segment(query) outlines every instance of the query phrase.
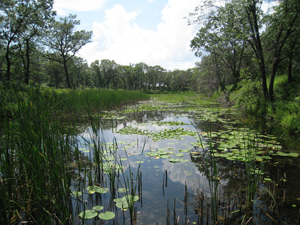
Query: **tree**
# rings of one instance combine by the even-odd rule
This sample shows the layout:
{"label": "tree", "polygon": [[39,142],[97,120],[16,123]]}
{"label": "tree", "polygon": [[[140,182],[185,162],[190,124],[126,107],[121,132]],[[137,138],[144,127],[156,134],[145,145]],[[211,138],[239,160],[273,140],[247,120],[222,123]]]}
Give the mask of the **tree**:
{"label": "tree", "polygon": [[136,64],[134,68],[135,70],[136,76],[137,74],[137,78],[136,82],[139,82],[141,83],[139,84],[136,83],[136,88],[139,85],[142,90],[144,90],[145,74],[147,70],[148,67],[146,63],[141,62],[137,64]]}
{"label": "tree", "polygon": [[155,90],[157,83],[159,86],[159,90],[162,83],[162,74],[166,72],[165,69],[158,65],[154,66],[149,66],[147,71],[148,85],[148,89],[150,89],[150,85],[152,85],[153,90]]}
{"label": "tree", "polygon": [[[263,0],[233,0],[226,3],[225,6],[217,7],[212,4],[212,1],[208,1],[207,7],[230,16],[231,19],[223,20],[219,19],[220,15],[215,19],[222,22],[216,26],[216,23],[207,22],[211,27],[208,28],[217,31],[222,30],[229,24],[231,24],[229,28],[225,35],[231,38],[228,40],[239,40],[243,43],[247,43],[255,56],[255,61],[259,67],[262,85],[262,90],[265,100],[269,100],[273,101],[274,93],[274,81],[278,66],[281,61],[281,53],[288,40],[298,27],[299,21],[300,3],[296,0],[288,0],[280,3],[275,9],[274,13],[270,14],[264,14],[262,7]],[[267,86],[267,70],[266,55],[268,52],[272,52],[271,63],[271,70],[269,88]],[[217,34],[221,37],[216,37],[212,36],[212,40],[216,40],[216,43],[225,36]],[[264,46],[264,40],[265,42],[267,36],[269,44]],[[231,14],[235,16],[231,18]],[[216,15],[213,12],[212,15]],[[269,32],[272,35],[268,35]]]}
{"label": "tree", "polygon": [[[66,79],[66,83],[68,88],[72,88],[67,64],[70,59],[74,57],[77,52],[85,45],[91,41],[92,31],[87,32],[86,30],[75,31],[75,26],[80,24],[80,20],[76,20],[76,15],[71,15],[71,13],[68,17],[60,18],[60,20],[53,23],[50,30],[48,31],[47,36],[44,41],[44,44],[50,48],[50,49],[45,56],[50,59],[58,62],[63,65],[65,73]],[[60,56],[56,58],[56,52]]]}
{"label": "tree", "polygon": [[[273,101],[274,90],[274,82],[275,78],[279,65],[279,63],[283,61],[284,57],[282,57],[282,51],[285,47],[289,48],[290,52],[288,56],[290,60],[290,63],[292,63],[292,59],[294,54],[294,49],[299,38],[299,30],[300,20],[299,16],[300,10],[300,5],[299,1],[292,0],[288,0],[284,2],[275,7],[275,12],[267,17],[269,24],[266,35],[269,40],[269,44],[272,48],[272,71],[270,79],[269,90],[269,95],[271,100]],[[291,68],[289,68],[289,76],[288,76],[290,83],[292,79],[291,72]],[[292,65],[288,65],[291,67]]]}
{"label": "tree", "polygon": [[116,83],[118,74],[117,67],[118,69],[118,65],[113,59],[112,61],[108,59],[102,59],[100,65],[100,71],[103,75],[104,81],[104,87],[108,88],[109,90],[110,83],[113,82],[113,85],[115,89],[116,87]]}
{"label": "tree", "polygon": [[[212,11],[209,13],[204,21],[198,19],[196,22],[201,23],[201,27],[198,32],[195,38],[192,40],[190,45],[196,56],[200,57],[203,53],[211,55],[213,60],[210,62],[215,62],[215,66],[218,77],[225,76],[227,81],[232,81],[233,85],[230,91],[228,91],[225,95],[229,102],[229,93],[237,88],[237,85],[240,79],[240,72],[244,56],[244,52],[247,47],[246,41],[240,35],[236,35],[235,27],[239,22],[240,18],[238,17],[237,13],[232,4],[227,3],[223,7],[219,7],[217,11]],[[225,86],[224,79],[218,79],[221,83],[219,84],[223,92],[225,93]],[[222,70],[220,70],[220,64],[222,64]]]}
{"label": "tree", "polygon": [[92,62],[90,66],[94,74],[94,82],[96,86],[96,87],[101,88],[99,87],[103,88],[104,86],[104,79],[100,71],[100,65],[99,60],[94,60],[96,61]]}
{"label": "tree", "polygon": [[5,55],[6,63],[6,77],[7,81],[11,81],[11,66],[18,58],[20,40],[23,39],[24,43],[26,47],[26,56],[27,62],[23,65],[27,68],[25,73],[26,77],[25,81],[28,85],[29,75],[29,66],[30,62],[29,57],[29,41],[34,37],[38,35],[39,31],[43,29],[45,26],[46,21],[54,16],[54,12],[52,12],[53,0],[4,0],[0,2],[1,16],[0,20],[1,20],[0,38],[4,43],[6,51]]}

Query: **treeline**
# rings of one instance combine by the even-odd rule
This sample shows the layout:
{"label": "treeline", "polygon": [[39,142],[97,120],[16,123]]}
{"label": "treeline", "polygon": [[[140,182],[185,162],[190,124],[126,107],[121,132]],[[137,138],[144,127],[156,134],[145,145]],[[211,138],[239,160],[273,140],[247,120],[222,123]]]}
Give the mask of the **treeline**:
{"label": "treeline", "polygon": [[0,81],[4,84],[8,84],[12,82],[36,85],[44,85],[57,88],[70,88],[74,89],[83,88],[100,88],[117,89],[140,90],[155,90],[184,91],[190,89],[192,70],[180,70],[168,71],[160,66],[149,66],[144,63],[140,63],[127,65],[119,65],[113,60],[104,59],[100,61],[97,60],[89,65],[85,59],[76,56],[79,50],[88,43],[91,42],[92,32],[83,30],[77,31],[76,26],[80,24],[80,20],[76,20],[76,15],[71,15],[55,20],[56,13],[52,10],[53,4],[53,0],[6,0],[0,2],[0,23],[1,27],[0,36]]}
{"label": "treeline", "polygon": [[91,42],[92,32],[83,30],[77,31],[76,26],[80,24],[75,15],[71,15],[55,20],[55,13],[52,9],[53,0],[5,0],[0,3],[0,80],[3,85],[12,81],[19,83],[44,85],[57,88],[98,88],[140,90],[195,91],[207,94],[220,91],[226,96],[227,102],[231,101],[230,93],[254,82],[258,84],[248,88],[244,97],[255,101],[260,100],[273,102],[276,97],[274,86],[277,77],[285,75],[290,84],[295,83],[299,69],[300,43],[299,39],[300,31],[300,2],[295,0],[278,1],[275,7],[267,11],[261,10],[265,1],[253,0],[237,0],[225,1],[222,6],[216,1],[208,1],[189,16],[189,23],[199,26],[199,31],[191,43],[191,47],[197,56],[201,56],[201,61],[193,68],[186,70],[175,70],[169,71],[159,65],[151,66],[142,62],[128,65],[121,65],[112,60],[104,59],[94,61],[89,65],[85,59],[75,56],[84,45]]}

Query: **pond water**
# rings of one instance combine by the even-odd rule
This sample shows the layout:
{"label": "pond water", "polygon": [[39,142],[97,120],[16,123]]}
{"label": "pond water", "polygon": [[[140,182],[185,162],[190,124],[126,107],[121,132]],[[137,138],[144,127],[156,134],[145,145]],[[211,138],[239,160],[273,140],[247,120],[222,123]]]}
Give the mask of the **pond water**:
{"label": "pond water", "polygon": [[[232,113],[227,110],[210,105],[211,107],[195,105],[185,102],[181,104],[172,104],[147,102],[119,112],[107,112],[102,117],[101,126],[89,127],[78,135],[78,148],[83,157],[74,164],[74,180],[72,188],[73,196],[74,216],[76,224],[214,224],[214,217],[221,224],[299,224],[300,192],[300,163],[297,149],[290,150],[284,140],[270,134],[261,133],[241,126],[234,121]],[[92,219],[81,219],[92,212]],[[91,211],[96,206],[103,206],[97,210]],[[112,214],[104,215],[105,212],[113,212]]]}

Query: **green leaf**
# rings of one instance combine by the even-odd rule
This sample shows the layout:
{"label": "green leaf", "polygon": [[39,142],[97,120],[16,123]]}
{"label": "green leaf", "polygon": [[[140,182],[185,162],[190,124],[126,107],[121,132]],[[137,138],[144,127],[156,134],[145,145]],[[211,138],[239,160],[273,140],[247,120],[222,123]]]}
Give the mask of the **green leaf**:
{"label": "green leaf", "polygon": [[80,219],[81,218],[86,219],[91,219],[97,216],[99,214],[93,210],[86,210],[82,212],[79,214]]}
{"label": "green leaf", "polygon": [[128,191],[128,189],[124,188],[119,188],[117,191],[121,193],[124,193]]}
{"label": "green leaf", "polygon": [[104,207],[102,206],[97,205],[99,206],[94,206],[93,209],[95,211],[100,211],[104,209]]}
{"label": "green leaf", "polygon": [[103,220],[110,220],[114,218],[115,217],[115,213],[110,211],[106,211],[105,213],[101,213],[99,214],[99,218]]}

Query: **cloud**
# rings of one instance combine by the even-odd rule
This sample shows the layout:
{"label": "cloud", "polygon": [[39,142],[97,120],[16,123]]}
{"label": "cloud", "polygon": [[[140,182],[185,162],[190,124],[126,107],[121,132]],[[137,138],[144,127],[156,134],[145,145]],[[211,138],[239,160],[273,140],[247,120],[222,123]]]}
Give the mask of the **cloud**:
{"label": "cloud", "polygon": [[80,12],[87,11],[96,10],[101,8],[104,2],[104,0],[84,0],[86,1],[78,0],[55,0],[54,5],[54,10],[56,10],[58,15],[66,15],[66,12],[64,11],[71,10],[72,10]]}
{"label": "cloud", "polygon": [[139,19],[137,11],[128,12],[120,5],[116,5],[112,8],[105,11],[105,21],[101,23],[93,22],[93,43],[86,46],[80,52],[81,56],[91,62],[97,59],[108,59],[115,60],[118,64],[126,65],[133,63],[145,62],[149,65],[160,65],[167,69],[172,69],[177,68],[182,69],[186,69],[194,66],[194,63],[197,59],[190,50],[190,40],[195,36],[195,31],[193,27],[187,25],[187,21],[183,18],[193,11],[198,1],[196,0],[185,2],[181,0],[170,0],[161,13],[163,22],[159,23],[156,30],[147,30],[137,25],[136,20]]}

